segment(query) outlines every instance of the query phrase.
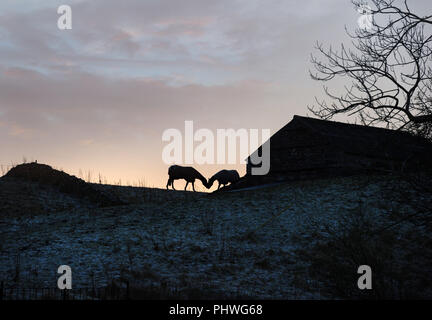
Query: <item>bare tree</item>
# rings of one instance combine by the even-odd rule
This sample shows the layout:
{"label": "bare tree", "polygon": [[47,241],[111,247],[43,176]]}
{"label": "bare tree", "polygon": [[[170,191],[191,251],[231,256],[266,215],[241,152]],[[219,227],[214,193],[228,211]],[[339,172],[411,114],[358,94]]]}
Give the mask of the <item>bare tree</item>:
{"label": "bare tree", "polygon": [[[324,61],[320,60],[313,55],[311,60],[315,68],[311,75],[314,80],[327,82],[339,77],[349,80],[340,93],[331,92],[325,84],[323,89],[332,102],[316,100],[318,104],[308,109],[316,116],[327,119],[339,114],[354,116],[366,125],[379,125],[394,129],[401,129],[432,138],[432,15],[420,15],[413,12],[406,1],[384,0],[371,0],[370,14],[372,18],[370,29],[358,29],[353,32],[346,31],[352,40],[352,46],[348,48],[342,44],[340,50],[325,49],[322,44],[317,44],[316,49]],[[358,0],[351,0],[356,8],[362,8],[365,4]]]}

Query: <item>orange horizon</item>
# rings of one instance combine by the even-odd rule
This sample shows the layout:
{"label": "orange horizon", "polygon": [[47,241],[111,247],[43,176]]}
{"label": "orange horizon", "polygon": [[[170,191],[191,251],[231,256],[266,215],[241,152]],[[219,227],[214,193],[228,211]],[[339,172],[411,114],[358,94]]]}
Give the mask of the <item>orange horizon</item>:
{"label": "orange horizon", "polygon": [[[166,183],[168,179],[168,171],[169,165],[166,165],[166,172],[164,176],[156,175],[158,178],[152,180],[145,177],[146,175],[132,179],[133,174],[126,175],[118,174],[105,175],[97,170],[76,168],[67,168],[30,158],[30,160],[22,160],[20,163],[12,161],[11,164],[0,164],[0,169],[1,177],[5,175],[14,167],[19,165],[37,162],[39,164],[47,165],[56,170],[62,171],[90,183],[99,183],[99,178],[101,179],[101,183],[105,185],[111,185],[150,188],[166,189]],[[209,179],[213,174],[225,168],[234,169],[238,171],[240,176],[244,176],[246,172],[246,165],[230,165],[226,166],[220,165],[183,165],[186,166],[191,166],[198,170],[206,179]],[[205,192],[211,192],[217,189],[217,184],[213,185],[210,189],[205,188],[198,180],[195,185],[196,191]],[[186,183],[185,181],[180,179],[175,181],[175,187],[177,191],[183,191]],[[189,185],[187,191],[192,191],[191,185]],[[151,177],[155,176],[153,173]]]}

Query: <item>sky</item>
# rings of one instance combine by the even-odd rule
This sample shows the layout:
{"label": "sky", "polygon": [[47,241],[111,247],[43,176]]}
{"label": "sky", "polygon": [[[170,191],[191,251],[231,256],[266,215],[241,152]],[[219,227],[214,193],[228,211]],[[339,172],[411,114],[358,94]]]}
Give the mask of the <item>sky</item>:
{"label": "sky", "polygon": [[[161,140],[163,132],[172,127],[184,132],[185,120],[193,121],[195,129],[206,128],[215,132],[219,128],[269,129],[273,134],[291,120],[294,115],[311,115],[306,108],[314,104],[315,96],[323,98],[322,84],[312,80],[309,75],[311,54],[317,41],[329,46],[336,46],[349,41],[344,29],[355,30],[359,14],[349,0],[179,0],[1,0],[0,5],[0,165],[4,166],[34,160],[79,176],[87,176],[90,171],[95,182],[99,174],[110,183],[135,184],[165,188],[168,166],[162,159],[162,152],[167,143]],[[57,7],[66,4],[72,8],[72,30],[59,30]],[[244,163],[232,165],[193,165],[207,178],[223,168],[236,168],[242,176],[245,172]],[[422,9],[428,8],[428,0],[417,0],[412,4]],[[176,188],[184,187],[184,182],[176,182]]]}

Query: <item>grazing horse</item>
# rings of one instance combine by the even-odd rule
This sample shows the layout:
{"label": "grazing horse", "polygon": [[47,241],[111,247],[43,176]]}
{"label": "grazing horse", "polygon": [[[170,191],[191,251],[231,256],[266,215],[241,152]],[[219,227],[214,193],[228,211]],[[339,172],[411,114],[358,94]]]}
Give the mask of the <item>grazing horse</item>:
{"label": "grazing horse", "polygon": [[170,185],[175,191],[174,184],[174,180],[181,179],[186,180],[186,184],[184,190],[186,190],[189,183],[191,182],[193,190],[195,192],[194,183],[196,179],[201,180],[202,184],[207,188],[209,188],[207,182],[206,178],[200,174],[197,170],[192,167],[186,167],[175,165],[169,167],[168,173],[169,177],[166,187],[168,189]]}
{"label": "grazing horse", "polygon": [[238,172],[235,170],[221,170],[210,178],[208,184],[208,188],[212,188],[211,187],[216,179],[218,182],[218,190],[220,189],[221,185],[225,186],[226,184],[231,183],[232,184],[236,182],[240,179]]}

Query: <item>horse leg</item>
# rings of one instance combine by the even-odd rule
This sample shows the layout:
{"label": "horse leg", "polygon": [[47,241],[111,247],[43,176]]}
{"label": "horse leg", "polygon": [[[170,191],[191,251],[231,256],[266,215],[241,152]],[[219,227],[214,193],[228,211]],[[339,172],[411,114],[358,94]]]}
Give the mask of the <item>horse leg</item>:
{"label": "horse leg", "polygon": [[222,183],[218,182],[218,189],[217,190],[221,189],[220,188],[221,184]]}
{"label": "horse leg", "polygon": [[174,188],[174,180],[171,181],[171,185],[173,189],[173,190],[177,190]]}
{"label": "horse leg", "polygon": [[189,183],[189,181],[187,181],[187,182],[184,189],[186,192],[187,187]]}
{"label": "horse leg", "polygon": [[195,192],[194,184],[194,180],[192,183],[193,192],[194,191]]}
{"label": "horse leg", "polygon": [[169,187],[172,183],[172,181],[170,177],[167,182],[166,189],[169,189]]}

